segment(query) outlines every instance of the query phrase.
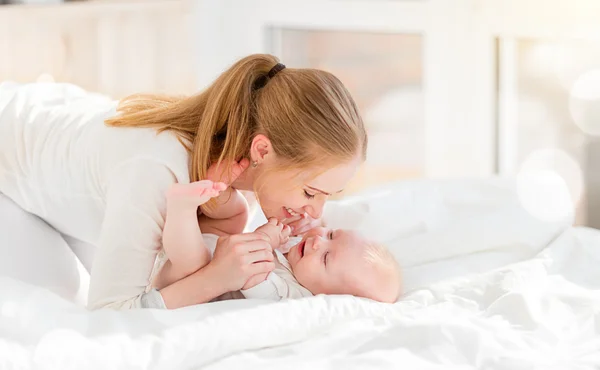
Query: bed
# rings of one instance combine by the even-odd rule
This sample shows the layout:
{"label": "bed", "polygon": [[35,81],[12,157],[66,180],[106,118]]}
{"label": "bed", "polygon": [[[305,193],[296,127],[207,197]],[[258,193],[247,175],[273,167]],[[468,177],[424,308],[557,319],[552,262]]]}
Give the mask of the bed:
{"label": "bed", "polygon": [[[233,300],[200,305],[172,311],[142,310],[123,312],[104,310],[89,312],[80,305],[85,290],[86,272],[70,254],[67,244],[39,220],[21,215],[8,200],[0,198],[0,244],[5,256],[16,248],[23,251],[22,236],[29,231],[23,225],[41,231],[40,240],[56,251],[53,260],[70,265],[54,277],[39,264],[35,278],[29,280],[14,263],[0,262],[0,368],[31,369],[320,369],[324,368],[347,369],[596,369],[600,367],[600,231],[573,226],[571,213],[547,220],[532,216],[511,179],[481,179],[407,181],[385,185],[345,200],[330,203],[326,211],[332,227],[354,227],[388,245],[404,269],[403,282],[406,293],[396,304],[383,304],[347,296],[321,296],[275,303],[257,300]],[[56,289],[62,280],[73,285],[62,291]],[[262,222],[258,214],[253,224]]]}

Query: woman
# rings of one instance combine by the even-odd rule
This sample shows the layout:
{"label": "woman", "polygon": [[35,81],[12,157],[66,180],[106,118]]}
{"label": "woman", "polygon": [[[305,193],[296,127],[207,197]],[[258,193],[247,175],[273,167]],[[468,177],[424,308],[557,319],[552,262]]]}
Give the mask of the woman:
{"label": "woman", "polygon": [[354,102],[339,80],[327,72],[308,69],[287,69],[272,55],[252,55],[236,63],[203,92],[195,96],[179,98],[144,95],[131,96],[121,101],[116,112],[113,103],[90,95],[71,85],[0,85],[0,191],[28,211],[37,215],[68,237],[96,246],[91,276],[88,304],[91,308],[179,307],[206,302],[227,291],[239,289],[251,276],[270,271],[274,264],[253,257],[269,246],[256,234],[236,235],[221,241],[218,252],[207,267],[161,290],[146,292],[156,255],[160,249],[165,210],[165,192],[172,184],[192,182],[206,178],[209,169],[219,163],[226,165],[223,171],[235,189],[254,191],[265,216],[281,219],[295,217],[294,233],[299,234],[318,224],[324,203],[331,194],[341,191],[364,159],[367,142],[366,132]]}

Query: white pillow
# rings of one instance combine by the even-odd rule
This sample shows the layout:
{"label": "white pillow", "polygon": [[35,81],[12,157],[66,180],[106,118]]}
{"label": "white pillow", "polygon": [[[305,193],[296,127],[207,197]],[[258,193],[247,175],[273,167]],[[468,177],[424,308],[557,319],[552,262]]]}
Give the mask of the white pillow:
{"label": "white pillow", "polygon": [[[522,197],[517,191],[515,179],[490,178],[483,179],[425,180],[406,181],[388,184],[368,190],[348,199],[328,203],[325,217],[331,227],[355,228],[367,236],[385,244],[392,252],[404,270],[404,283],[406,290],[416,289],[443,279],[464,274],[478,273],[530,258],[538,253],[573,223],[573,213],[565,213],[562,218],[550,221],[538,218],[523,205]],[[540,204],[551,201],[552,192],[542,192],[536,202]]]}

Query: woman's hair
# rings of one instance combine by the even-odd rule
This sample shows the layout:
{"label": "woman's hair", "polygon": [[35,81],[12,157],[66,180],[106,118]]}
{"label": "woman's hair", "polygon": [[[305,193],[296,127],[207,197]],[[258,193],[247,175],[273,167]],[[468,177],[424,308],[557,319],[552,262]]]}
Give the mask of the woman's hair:
{"label": "woman's hair", "polygon": [[302,170],[313,169],[324,169],[346,162],[359,155],[364,159],[367,145],[366,131],[355,103],[342,83],[330,73],[314,69],[283,69],[270,79],[266,76],[279,60],[270,55],[257,54],[243,58],[218,77],[214,83],[201,93],[190,97],[169,97],[153,95],[134,95],[121,100],[118,109],[119,115],[106,121],[107,125],[121,127],[153,127],[159,132],[172,131],[190,153],[190,181],[196,181],[206,178],[208,167],[218,161],[248,159],[252,140],[258,134],[264,134],[270,141],[279,161],[277,167]]}

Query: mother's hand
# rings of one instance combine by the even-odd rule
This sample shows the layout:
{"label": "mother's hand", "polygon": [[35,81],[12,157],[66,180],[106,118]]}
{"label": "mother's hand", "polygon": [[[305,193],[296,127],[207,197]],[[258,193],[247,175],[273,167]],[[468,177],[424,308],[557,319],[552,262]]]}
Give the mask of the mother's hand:
{"label": "mother's hand", "polygon": [[217,281],[223,284],[227,291],[236,291],[241,289],[252,276],[259,274],[271,272],[275,267],[273,260],[274,258],[271,245],[263,234],[257,233],[248,233],[244,234],[238,234],[219,238],[213,259],[209,265],[215,272]]}
{"label": "mother's hand", "polygon": [[291,227],[291,236],[300,236],[310,230],[316,227],[323,226],[321,218],[315,219],[305,213],[300,215],[295,216],[282,220],[282,224],[287,225]]}

